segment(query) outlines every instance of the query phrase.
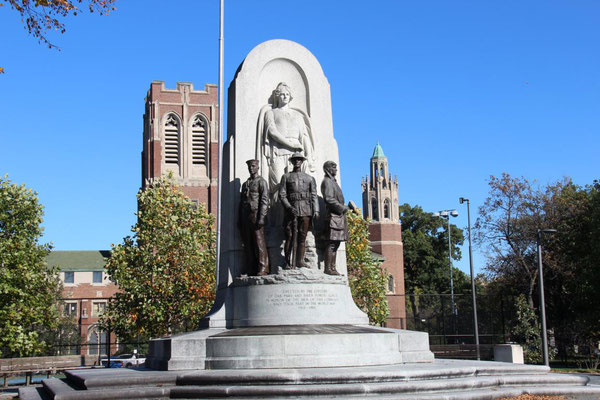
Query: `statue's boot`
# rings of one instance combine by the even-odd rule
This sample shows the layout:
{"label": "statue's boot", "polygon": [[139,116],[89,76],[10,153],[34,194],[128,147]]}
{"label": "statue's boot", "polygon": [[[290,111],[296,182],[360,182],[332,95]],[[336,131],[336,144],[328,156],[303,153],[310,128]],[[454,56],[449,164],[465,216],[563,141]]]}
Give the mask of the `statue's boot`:
{"label": "statue's boot", "polygon": [[325,274],[330,275],[340,275],[340,273],[334,268],[330,267],[326,267],[324,271]]}
{"label": "statue's boot", "polygon": [[336,257],[337,253],[336,251],[332,251],[333,249],[329,246],[327,246],[326,251],[325,260],[325,264],[324,273],[330,275],[340,275],[340,274],[336,269],[335,267],[336,263]]}
{"label": "statue's boot", "polygon": [[297,247],[296,268],[308,268],[308,267],[304,262],[305,253],[306,247],[305,243],[300,244],[300,242]]}
{"label": "statue's boot", "polygon": [[269,268],[266,266],[261,266],[257,274],[257,276],[264,276],[269,274]]}

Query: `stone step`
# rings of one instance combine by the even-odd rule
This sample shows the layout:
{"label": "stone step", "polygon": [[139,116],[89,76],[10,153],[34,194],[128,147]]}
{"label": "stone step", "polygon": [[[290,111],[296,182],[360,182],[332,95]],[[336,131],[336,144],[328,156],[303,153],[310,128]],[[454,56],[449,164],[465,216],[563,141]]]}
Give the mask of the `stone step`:
{"label": "stone step", "polygon": [[[554,395],[600,395],[600,386],[587,386],[589,378],[585,376],[565,374],[550,374],[546,366],[518,365],[506,363],[450,360],[438,360],[429,364],[404,364],[366,367],[248,370],[159,371],[139,369],[106,369],[70,371],[64,381],[53,379],[43,381],[47,399],[69,400],[74,399],[117,399],[220,398],[224,397],[257,398],[353,398],[376,397],[380,399],[492,399],[527,393]],[[37,400],[43,397],[28,393],[29,398]]]}
{"label": "stone step", "polygon": [[[545,387],[503,387],[495,389],[490,389],[466,391],[460,391],[448,393],[433,393],[403,394],[387,396],[376,396],[377,400],[490,400],[502,398],[519,396],[524,394],[554,396],[566,396],[570,399],[593,400],[597,400],[600,393],[600,387],[589,387],[585,386],[579,387],[559,387],[555,388]],[[348,398],[364,398],[365,396],[356,397],[352,396]],[[303,399],[301,397],[296,399]]]}
{"label": "stone step", "polygon": [[19,400],[47,400],[51,398],[46,395],[43,387],[34,387],[31,386],[27,387],[22,387],[18,389],[19,396]]}
{"label": "stone step", "polygon": [[120,368],[110,368],[106,369],[93,369],[71,370],[65,371],[66,379],[75,386],[79,388],[91,389],[124,387],[139,386],[170,386],[175,385],[179,375],[182,374],[172,371],[157,371],[140,368],[128,368],[124,369]]}
{"label": "stone step", "polygon": [[381,366],[334,368],[283,369],[231,370],[215,370],[189,371],[179,377],[178,385],[244,385],[283,384],[316,384],[337,383],[406,381],[440,379],[447,379],[478,376],[501,375],[536,375],[547,374],[549,370],[547,366],[529,365],[517,365],[508,363],[490,362],[481,362],[450,360],[437,360],[432,363],[404,364]]}
{"label": "stone step", "polygon": [[571,388],[584,387],[589,380],[585,377],[554,374],[542,375],[491,376],[447,379],[436,379],[419,381],[397,382],[351,383],[334,383],[309,385],[303,384],[271,385],[226,385],[212,386],[180,385],[171,389],[171,398],[246,397],[267,398],[276,397],[313,397],[317,396],[338,397],[351,396],[398,395],[434,392],[450,392],[480,390],[495,390],[514,387],[534,387],[545,388],[550,392],[567,387]]}
{"label": "stone step", "polygon": [[75,388],[67,383],[66,380],[60,379],[45,379],[41,382],[46,393],[49,393],[51,398],[57,400],[68,398],[73,398],[69,396],[75,392],[76,392]]}
{"label": "stone step", "polygon": [[126,399],[170,399],[170,389],[161,387],[137,385],[133,387],[121,387],[113,388],[110,386],[100,387],[88,390],[84,389],[80,390],[76,390],[65,381],[58,379],[50,379],[42,381],[43,385],[44,393],[47,394],[49,399],[58,400],[103,400]]}

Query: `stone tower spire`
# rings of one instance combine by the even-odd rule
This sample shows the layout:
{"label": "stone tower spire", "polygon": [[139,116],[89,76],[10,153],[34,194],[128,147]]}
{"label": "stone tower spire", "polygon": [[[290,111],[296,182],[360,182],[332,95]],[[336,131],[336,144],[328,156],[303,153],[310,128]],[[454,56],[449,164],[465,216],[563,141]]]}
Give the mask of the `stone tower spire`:
{"label": "stone tower spire", "polygon": [[374,221],[390,221],[399,222],[399,216],[398,189],[397,176],[394,180],[388,169],[388,161],[379,142],[378,142],[374,149],[373,154],[370,160],[370,176],[366,177],[365,185],[363,185],[363,209],[364,217],[372,219]]}
{"label": "stone tower spire", "polygon": [[372,251],[380,255],[383,261],[382,266],[389,274],[387,299],[390,310],[390,315],[386,323],[387,327],[406,329],[406,316],[403,259],[402,231],[399,216],[398,185],[397,177],[393,178],[388,169],[388,161],[380,144],[377,143],[370,161],[370,174],[362,179],[363,209],[364,217],[370,219],[369,232]]}

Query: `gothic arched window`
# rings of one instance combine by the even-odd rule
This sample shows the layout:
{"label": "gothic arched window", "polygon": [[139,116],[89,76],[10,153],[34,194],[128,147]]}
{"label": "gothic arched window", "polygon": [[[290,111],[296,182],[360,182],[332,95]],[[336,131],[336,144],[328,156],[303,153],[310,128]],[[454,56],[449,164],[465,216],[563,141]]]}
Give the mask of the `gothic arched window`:
{"label": "gothic arched window", "polygon": [[376,220],[378,219],[377,200],[376,198],[372,198],[371,202],[372,218],[372,219]]}
{"label": "gothic arched window", "polygon": [[175,164],[179,165],[180,161],[180,124],[178,118],[173,114],[168,114],[165,120],[164,127],[164,142],[165,164]]}
{"label": "gothic arched window", "polygon": [[192,139],[192,165],[202,165],[206,166],[207,160],[207,121],[200,115],[196,115],[193,119],[191,127]]}
{"label": "gothic arched window", "polygon": [[384,204],[384,218],[389,219],[390,217],[390,204],[388,199],[385,199]]}
{"label": "gothic arched window", "polygon": [[109,345],[108,340],[108,336],[106,331],[99,330],[98,326],[91,327],[88,336],[88,354],[92,355],[103,354],[108,354]]}

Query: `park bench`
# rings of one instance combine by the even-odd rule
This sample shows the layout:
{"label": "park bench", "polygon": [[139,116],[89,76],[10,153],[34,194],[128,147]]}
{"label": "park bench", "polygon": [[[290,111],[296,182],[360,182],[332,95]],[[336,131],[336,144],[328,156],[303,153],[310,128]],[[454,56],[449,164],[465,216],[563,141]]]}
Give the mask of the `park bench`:
{"label": "park bench", "polygon": [[[436,358],[453,359],[476,359],[477,355],[476,346],[473,344],[448,344],[444,345],[431,345],[430,349],[434,354]],[[480,345],[480,358],[483,360],[493,360],[493,345]]]}
{"label": "park bench", "polygon": [[68,355],[66,356],[28,357],[20,358],[14,358],[0,359],[0,373],[3,377],[3,387],[8,387],[8,378],[12,376],[26,375],[26,385],[30,384],[32,375],[45,373],[48,377],[60,371],[81,367],[81,355]]}

